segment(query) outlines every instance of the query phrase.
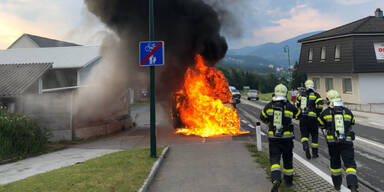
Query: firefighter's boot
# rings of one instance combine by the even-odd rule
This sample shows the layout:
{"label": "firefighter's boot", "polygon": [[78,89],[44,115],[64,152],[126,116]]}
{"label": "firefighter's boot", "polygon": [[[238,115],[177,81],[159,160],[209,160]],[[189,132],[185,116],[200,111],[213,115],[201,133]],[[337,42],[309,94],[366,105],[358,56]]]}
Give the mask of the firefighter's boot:
{"label": "firefighter's boot", "polygon": [[309,145],[308,141],[305,141],[301,144],[303,144],[303,150],[304,150],[306,154],[306,158],[309,159],[311,159],[311,155],[309,147]]}
{"label": "firefighter's boot", "polygon": [[281,182],[280,180],[277,180],[273,181],[273,186],[271,190],[271,192],[278,192],[279,190],[279,189]]}
{"label": "firefighter's boot", "polygon": [[318,152],[318,148],[312,148],[312,157],[314,158],[318,158],[319,157]]}
{"label": "firefighter's boot", "polygon": [[342,176],[340,175],[336,176],[332,176],[332,180],[334,185],[335,190],[340,191],[342,183]]}
{"label": "firefighter's boot", "polygon": [[286,186],[288,187],[292,187],[293,185],[293,176],[291,175],[284,175],[284,181]]}
{"label": "firefighter's boot", "polygon": [[358,192],[357,186],[355,185],[354,185],[350,186],[350,188],[351,192]]}

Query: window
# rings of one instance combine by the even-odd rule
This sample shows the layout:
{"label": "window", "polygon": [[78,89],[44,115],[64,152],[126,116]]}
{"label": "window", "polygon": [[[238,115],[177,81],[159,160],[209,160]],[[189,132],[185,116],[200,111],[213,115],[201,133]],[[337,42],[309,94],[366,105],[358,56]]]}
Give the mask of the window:
{"label": "window", "polygon": [[78,76],[77,69],[54,69],[49,71],[43,76],[42,81],[42,88],[45,89],[52,89],[57,88],[70,87],[77,86],[77,80]]}
{"label": "window", "polygon": [[343,93],[352,93],[352,79],[350,78],[343,78]]}
{"label": "window", "polygon": [[340,61],[341,59],[341,46],[340,45],[336,45],[335,50],[335,61]]}
{"label": "window", "polygon": [[310,48],[309,53],[308,62],[311,63],[312,63],[313,57],[313,48]]}
{"label": "window", "polygon": [[316,90],[320,88],[320,78],[314,78],[312,79],[314,83],[314,89]]}
{"label": "window", "polygon": [[322,47],[321,50],[321,62],[325,62],[326,58],[326,47]]}
{"label": "window", "polygon": [[333,89],[333,79],[331,78],[327,78],[325,79],[326,81],[326,90],[328,93],[328,91]]}

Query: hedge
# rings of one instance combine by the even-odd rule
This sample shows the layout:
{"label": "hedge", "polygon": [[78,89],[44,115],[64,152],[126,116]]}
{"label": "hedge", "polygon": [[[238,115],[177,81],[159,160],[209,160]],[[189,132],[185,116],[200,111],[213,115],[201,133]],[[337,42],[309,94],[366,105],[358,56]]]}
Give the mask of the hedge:
{"label": "hedge", "polygon": [[21,158],[35,154],[40,152],[44,150],[44,145],[47,141],[48,135],[48,131],[43,127],[39,125],[37,121],[29,118],[23,115],[16,114],[7,112],[3,110],[0,110],[0,159]]}

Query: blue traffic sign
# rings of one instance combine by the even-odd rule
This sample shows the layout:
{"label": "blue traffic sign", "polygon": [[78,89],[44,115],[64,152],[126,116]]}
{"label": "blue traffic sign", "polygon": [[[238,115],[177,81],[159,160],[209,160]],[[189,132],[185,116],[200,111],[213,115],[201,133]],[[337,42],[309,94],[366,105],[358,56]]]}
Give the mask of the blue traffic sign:
{"label": "blue traffic sign", "polygon": [[139,44],[140,50],[140,66],[159,66],[164,65],[164,41],[150,41],[148,42],[140,42],[140,46]]}

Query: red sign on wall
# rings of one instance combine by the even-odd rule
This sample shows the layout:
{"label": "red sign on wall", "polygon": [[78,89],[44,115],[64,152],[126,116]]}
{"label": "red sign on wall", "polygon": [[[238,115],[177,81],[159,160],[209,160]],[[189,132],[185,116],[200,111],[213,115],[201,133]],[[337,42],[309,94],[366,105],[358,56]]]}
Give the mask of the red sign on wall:
{"label": "red sign on wall", "polygon": [[382,43],[374,43],[374,47],[377,59],[377,60],[384,61],[384,42],[380,42]]}

